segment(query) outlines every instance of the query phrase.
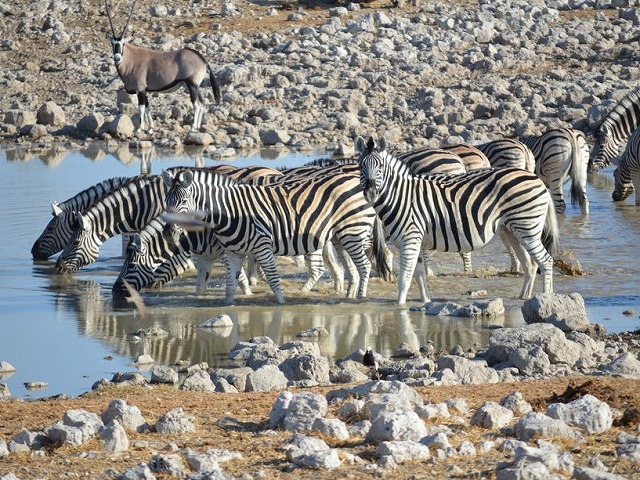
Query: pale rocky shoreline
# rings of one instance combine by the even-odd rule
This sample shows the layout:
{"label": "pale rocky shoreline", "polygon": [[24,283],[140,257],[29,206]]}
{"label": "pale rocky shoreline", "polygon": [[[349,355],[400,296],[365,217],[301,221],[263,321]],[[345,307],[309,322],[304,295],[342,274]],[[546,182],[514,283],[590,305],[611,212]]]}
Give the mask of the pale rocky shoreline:
{"label": "pale rocky shoreline", "polygon": [[103,6],[34,1],[15,5],[1,4],[3,38],[0,53],[5,68],[0,77],[5,94],[0,100],[0,130],[3,142],[28,145],[65,141],[75,144],[107,139],[152,141],[158,147],[180,149],[185,142],[204,145],[209,155],[232,156],[247,150],[273,145],[302,150],[321,145],[339,153],[350,153],[355,135],[384,134],[398,149],[446,143],[477,143],[498,138],[539,134],[552,126],[571,125],[590,135],[608,110],[637,83],[638,72],[633,53],[640,45],[635,34],[640,17],[627,1],[576,2],[566,1],[535,1],[465,2],[405,4],[396,9],[380,2],[292,9],[289,3],[267,8],[241,2],[184,6],[170,0],[149,8],[140,4],[132,21],[133,42],[161,49],[190,46],[208,57],[222,84],[222,104],[213,104],[211,88],[203,88],[208,101],[202,131],[189,134],[191,108],[185,91],[152,96],[150,108],[156,119],[156,132],[136,134],[137,108],[135,97],[124,94],[115,72],[106,35],[108,25]]}

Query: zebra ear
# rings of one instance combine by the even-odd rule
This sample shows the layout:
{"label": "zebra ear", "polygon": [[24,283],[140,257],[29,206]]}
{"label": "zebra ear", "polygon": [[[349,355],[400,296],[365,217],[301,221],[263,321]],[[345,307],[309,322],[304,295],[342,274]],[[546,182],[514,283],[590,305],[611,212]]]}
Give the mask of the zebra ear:
{"label": "zebra ear", "polygon": [[388,148],[388,143],[385,137],[383,136],[382,136],[379,141],[379,143],[378,147],[379,151],[386,151]]}
{"label": "zebra ear", "polygon": [[52,211],[52,215],[57,217],[58,216],[63,213],[63,210],[60,208],[58,203],[57,202],[53,202],[52,204],[51,202]]}
{"label": "zebra ear", "polygon": [[165,170],[163,170],[161,175],[164,182],[166,186],[170,188],[172,186],[174,178],[173,173],[169,171]]}
{"label": "zebra ear", "polygon": [[355,149],[357,153],[362,153],[365,151],[366,147],[366,143],[365,139],[361,136],[357,136],[355,140]]}
{"label": "zebra ear", "polygon": [[141,247],[141,237],[139,233],[135,233],[131,239],[131,242],[133,246],[135,246],[138,251],[140,251]]}

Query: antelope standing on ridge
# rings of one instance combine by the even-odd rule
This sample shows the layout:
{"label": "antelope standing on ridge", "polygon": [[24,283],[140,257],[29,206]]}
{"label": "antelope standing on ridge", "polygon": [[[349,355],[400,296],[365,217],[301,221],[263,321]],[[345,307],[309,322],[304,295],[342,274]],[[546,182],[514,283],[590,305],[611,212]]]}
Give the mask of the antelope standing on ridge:
{"label": "antelope standing on ridge", "polygon": [[147,92],[158,92],[175,91],[183,82],[188,89],[193,107],[193,116],[192,131],[198,131],[201,125],[204,111],[204,99],[198,88],[208,72],[210,81],[216,101],[220,102],[220,92],[219,85],[210,66],[201,54],[193,49],[187,48],[165,52],[129,44],[129,39],[124,36],[132,16],[135,5],[135,0],[127,21],[120,35],[116,34],[109,8],[108,0],[105,0],[106,11],[112,32],[111,41],[113,57],[118,74],[122,80],[126,91],[130,94],[137,94],[139,104],[140,124],[138,131],[144,130],[145,120],[148,122],[150,129],[153,129],[153,121],[149,111]]}

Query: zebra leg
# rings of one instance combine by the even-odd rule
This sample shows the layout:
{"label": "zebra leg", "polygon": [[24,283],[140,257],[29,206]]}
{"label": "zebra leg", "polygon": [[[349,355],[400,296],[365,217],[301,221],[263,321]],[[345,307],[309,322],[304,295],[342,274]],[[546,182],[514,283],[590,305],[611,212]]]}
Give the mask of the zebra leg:
{"label": "zebra leg", "polygon": [[365,238],[360,241],[347,242],[345,248],[356,267],[359,277],[357,295],[356,299],[365,299],[367,292],[368,284],[371,268],[371,263],[366,254],[364,248],[364,244]]}
{"label": "zebra leg", "polygon": [[[428,250],[424,250],[422,255],[423,263],[424,267],[423,268],[424,271],[427,276],[435,276],[435,274],[431,267],[431,254]],[[416,280],[421,281],[416,278]]]}
{"label": "zebra leg", "polygon": [[206,255],[194,255],[194,258],[197,270],[196,295],[201,296],[206,294],[210,277],[214,262],[218,257],[214,257]]}
{"label": "zebra leg", "polygon": [[350,255],[346,252],[342,244],[338,240],[334,245],[334,246],[344,268],[345,266],[348,276],[348,286],[346,296],[348,298],[356,298],[357,291],[356,290],[356,284],[360,284],[360,274]]}
{"label": "zebra leg", "polygon": [[463,261],[463,267],[464,273],[468,274],[472,273],[472,265],[471,254],[470,252],[466,252],[464,253],[460,253],[460,255]]}
{"label": "zebra leg", "polygon": [[243,256],[231,252],[227,252],[225,262],[227,267],[226,286],[225,303],[230,305],[234,303],[235,292],[237,287],[243,260]]}
{"label": "zebra leg", "polygon": [[251,254],[247,256],[247,275],[249,279],[249,283],[254,286],[259,283],[259,278],[258,267],[256,262],[255,255]]}
{"label": "zebra leg", "polygon": [[344,269],[337,259],[337,253],[332,241],[328,241],[325,245],[322,251],[324,264],[328,267],[331,272],[334,282],[334,288],[338,294],[344,293]]}
{"label": "zebra leg", "polygon": [[[419,271],[424,272],[424,261],[420,258],[421,254],[420,242],[418,242],[418,249],[413,245],[402,244],[399,248],[400,252],[400,270],[398,278],[398,304],[402,305],[406,304],[406,300],[412,277],[420,260],[421,266]],[[427,292],[421,292],[423,297],[422,300],[426,303],[430,301],[427,289]],[[424,279],[426,286],[426,278],[423,273],[419,275]]]}
{"label": "zebra leg", "polygon": [[304,257],[308,266],[309,276],[308,280],[305,283],[302,288],[302,292],[307,292],[311,290],[325,271],[322,255],[322,251],[320,250],[307,254]]}
{"label": "zebra leg", "polygon": [[275,257],[271,248],[267,247],[264,247],[257,252],[256,253],[256,261],[266,276],[267,281],[273,292],[276,298],[276,302],[279,304],[284,304],[285,302],[281,287],[280,280],[277,270]]}
{"label": "zebra leg", "polygon": [[418,256],[416,266],[414,271],[413,276],[417,283],[420,291],[421,298],[426,302],[430,300],[424,300],[425,299],[430,299],[430,295],[427,282],[427,272],[425,260],[425,253],[429,253],[429,250],[424,250],[422,255]]}
{"label": "zebra leg", "polygon": [[508,231],[503,228],[499,232],[500,237],[503,243],[506,248],[511,260],[510,273],[516,274],[520,272],[521,264],[513,248],[507,235]]}
{"label": "zebra leg", "polygon": [[251,295],[253,294],[250,287],[250,283],[244,268],[241,268],[238,277],[239,285],[244,295]]}
{"label": "zebra leg", "polygon": [[552,196],[555,208],[556,213],[563,214],[566,209],[566,205],[562,189],[562,183],[558,184],[560,185],[555,185],[548,188]]}

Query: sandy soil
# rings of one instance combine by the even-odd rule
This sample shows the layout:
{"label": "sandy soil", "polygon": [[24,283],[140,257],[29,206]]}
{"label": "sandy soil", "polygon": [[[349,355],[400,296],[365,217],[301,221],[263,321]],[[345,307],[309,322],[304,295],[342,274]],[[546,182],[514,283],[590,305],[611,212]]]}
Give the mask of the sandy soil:
{"label": "sandy soil", "polygon": [[[23,428],[31,430],[42,429],[61,419],[65,411],[79,408],[100,414],[114,398],[121,398],[140,408],[146,420],[152,425],[162,415],[174,407],[182,407],[187,414],[195,415],[197,428],[194,434],[170,436],[151,432],[129,435],[131,446],[125,454],[117,455],[106,453],[96,438],[76,449],[65,446],[47,451],[45,456],[33,457],[27,454],[14,454],[0,461],[0,475],[12,472],[20,478],[114,478],[108,472],[121,472],[142,462],[148,462],[155,453],[168,453],[168,444],[174,444],[180,449],[189,447],[201,453],[216,447],[242,452],[242,458],[223,464],[224,471],[234,475],[248,474],[265,478],[379,478],[380,472],[366,467],[367,463],[375,462],[375,448],[357,437],[342,443],[326,439],[330,445],[358,455],[363,464],[345,464],[333,472],[288,471],[289,465],[281,448],[290,434],[286,432],[267,433],[266,420],[277,393],[211,394],[178,391],[169,387],[135,388],[112,388],[72,399],[50,401],[28,401],[12,400],[0,406],[0,438],[9,439]],[[616,409],[616,421],[613,428],[604,434],[588,436],[584,443],[554,440],[572,453],[576,465],[585,466],[590,457],[597,457],[613,472],[637,479],[640,474],[640,466],[616,459],[614,439],[621,430],[637,435],[640,406],[640,394],[637,381],[602,377],[572,377],[512,384],[423,388],[418,390],[425,401],[436,403],[452,397],[464,397],[472,410],[487,400],[497,400],[516,389],[539,411],[544,411],[548,403],[570,401],[588,392],[607,402]],[[511,460],[507,453],[496,450],[474,457],[457,456],[449,459],[406,464],[396,470],[387,472],[385,476],[400,478],[494,478],[497,463]],[[477,441],[495,438],[495,433],[482,428],[466,426],[451,421],[446,423],[459,433],[451,443],[455,446],[463,440]],[[324,394],[335,387],[309,389]],[[330,415],[336,410],[333,405]]]}

